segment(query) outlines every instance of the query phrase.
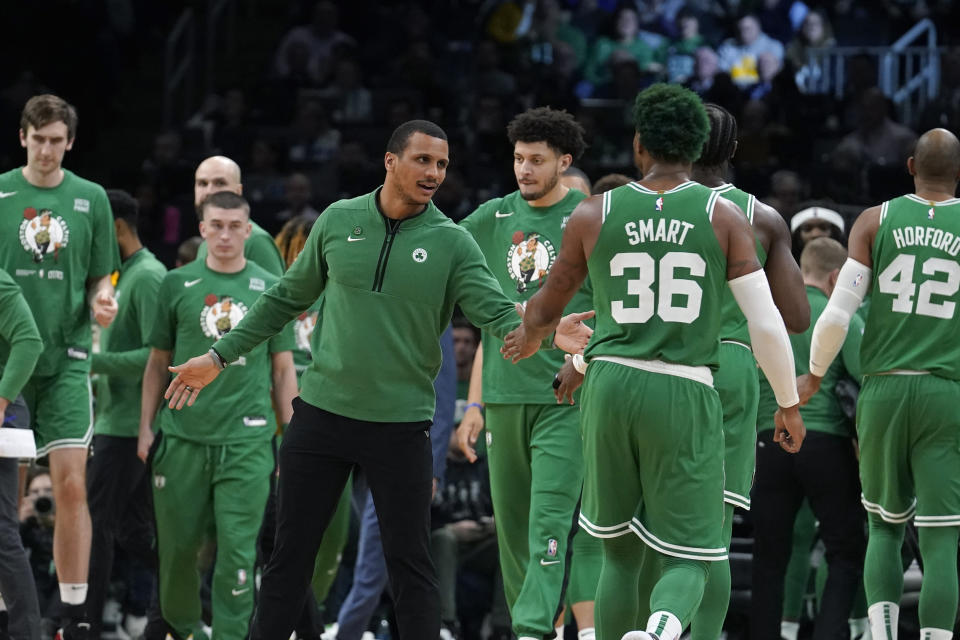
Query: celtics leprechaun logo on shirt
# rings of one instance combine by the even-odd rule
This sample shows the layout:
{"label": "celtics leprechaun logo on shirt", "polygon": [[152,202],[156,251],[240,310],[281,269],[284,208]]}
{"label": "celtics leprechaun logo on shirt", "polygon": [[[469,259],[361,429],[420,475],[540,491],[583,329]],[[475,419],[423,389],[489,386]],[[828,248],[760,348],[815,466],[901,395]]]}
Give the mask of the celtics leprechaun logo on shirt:
{"label": "celtics leprechaun logo on shirt", "polygon": [[214,294],[208,294],[205,298],[205,304],[200,317],[202,331],[206,336],[219,339],[237,325],[247,312],[247,308],[243,303],[228,296],[219,297]]}
{"label": "celtics leprechaun logo on shirt", "polygon": [[51,209],[42,209],[38,211],[32,207],[27,207],[23,213],[23,219],[20,225],[19,232],[20,240],[23,248],[31,254],[34,262],[41,263],[48,255],[52,254],[54,261],[58,260],[60,251],[67,246],[69,238],[69,230],[63,218],[54,214]]}
{"label": "celtics leprechaun logo on shirt", "polygon": [[556,252],[551,242],[536,232],[525,233],[521,231],[515,231],[511,239],[512,243],[507,254],[507,269],[512,279],[517,282],[517,291],[523,293],[534,283],[539,287],[555,260]]}

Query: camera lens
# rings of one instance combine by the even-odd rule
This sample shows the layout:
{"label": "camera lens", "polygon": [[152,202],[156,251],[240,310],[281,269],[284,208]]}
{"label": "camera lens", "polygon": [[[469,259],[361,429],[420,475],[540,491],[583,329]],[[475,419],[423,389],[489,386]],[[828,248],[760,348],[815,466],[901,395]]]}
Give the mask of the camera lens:
{"label": "camera lens", "polygon": [[42,516],[49,515],[53,510],[54,504],[52,498],[45,496],[39,496],[34,503],[34,509],[37,514]]}

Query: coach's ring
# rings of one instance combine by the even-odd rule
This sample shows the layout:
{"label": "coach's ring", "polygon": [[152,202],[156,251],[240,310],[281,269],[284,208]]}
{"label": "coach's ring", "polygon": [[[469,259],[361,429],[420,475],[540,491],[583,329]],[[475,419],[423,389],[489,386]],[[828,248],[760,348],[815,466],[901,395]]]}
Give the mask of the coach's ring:
{"label": "coach's ring", "polygon": [[190,385],[185,385],[185,389],[189,392],[191,392],[194,390],[193,387],[189,386]]}

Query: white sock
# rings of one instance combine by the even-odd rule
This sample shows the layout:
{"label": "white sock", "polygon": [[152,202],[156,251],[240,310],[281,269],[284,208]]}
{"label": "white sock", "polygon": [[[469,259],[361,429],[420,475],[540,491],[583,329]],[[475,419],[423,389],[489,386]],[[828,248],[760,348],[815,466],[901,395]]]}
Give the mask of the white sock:
{"label": "white sock", "polygon": [[868,618],[850,618],[848,621],[851,639],[854,640],[860,639],[869,627],[869,623]]}
{"label": "white sock", "polygon": [[79,605],[85,602],[88,587],[87,583],[65,583],[61,582],[59,585],[61,600],[64,604],[73,605]]}
{"label": "white sock", "polygon": [[562,625],[555,628],[555,636],[556,640],[563,640],[564,636],[564,626]]}
{"label": "white sock", "polygon": [[578,631],[578,640],[595,640],[595,627],[589,627]]}
{"label": "white sock", "polygon": [[887,601],[882,601],[869,606],[868,611],[868,616],[873,640],[897,640],[899,609],[899,605],[895,603]]}
{"label": "white sock", "polygon": [[947,630],[929,627],[920,629],[920,640],[951,640],[953,635],[951,630]]}
{"label": "white sock", "polygon": [[786,640],[797,640],[799,628],[799,622],[795,621],[788,621],[782,620],[780,627],[780,637]]}
{"label": "white sock", "polygon": [[677,640],[680,636],[683,629],[679,619],[674,615],[665,611],[659,611],[651,614],[646,627],[646,632],[656,634],[662,640]]}
{"label": "white sock", "polygon": [[537,639],[532,637],[524,636],[525,637],[521,637],[517,640],[537,640]]}

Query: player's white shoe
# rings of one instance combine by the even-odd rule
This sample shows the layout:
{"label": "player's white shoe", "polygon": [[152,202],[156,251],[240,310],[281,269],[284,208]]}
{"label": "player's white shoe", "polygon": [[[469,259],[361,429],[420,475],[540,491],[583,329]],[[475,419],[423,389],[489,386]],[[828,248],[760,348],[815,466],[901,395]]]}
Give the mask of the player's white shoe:
{"label": "player's white shoe", "polygon": [[336,640],[337,633],[338,629],[338,623],[334,623],[321,634],[321,640]]}
{"label": "player's white shoe", "polygon": [[635,630],[629,632],[622,636],[622,640],[660,640],[658,635],[640,630]]}

